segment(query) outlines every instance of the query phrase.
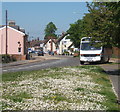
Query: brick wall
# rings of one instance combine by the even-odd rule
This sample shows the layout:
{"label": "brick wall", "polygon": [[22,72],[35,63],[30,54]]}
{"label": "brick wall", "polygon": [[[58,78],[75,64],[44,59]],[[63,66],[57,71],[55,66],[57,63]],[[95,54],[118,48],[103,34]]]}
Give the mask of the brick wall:
{"label": "brick wall", "polygon": [[119,58],[120,58],[120,48],[114,47],[113,48],[113,55]]}
{"label": "brick wall", "polygon": [[26,60],[26,55],[22,55],[14,54],[15,55],[11,55],[18,60]]}

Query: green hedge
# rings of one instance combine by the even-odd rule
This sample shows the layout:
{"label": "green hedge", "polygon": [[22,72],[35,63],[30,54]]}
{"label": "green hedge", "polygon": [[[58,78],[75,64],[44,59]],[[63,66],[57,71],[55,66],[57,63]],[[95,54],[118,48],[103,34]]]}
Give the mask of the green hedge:
{"label": "green hedge", "polygon": [[16,58],[12,57],[14,56],[6,55],[1,55],[2,57],[2,63],[7,63],[11,62],[16,61]]}

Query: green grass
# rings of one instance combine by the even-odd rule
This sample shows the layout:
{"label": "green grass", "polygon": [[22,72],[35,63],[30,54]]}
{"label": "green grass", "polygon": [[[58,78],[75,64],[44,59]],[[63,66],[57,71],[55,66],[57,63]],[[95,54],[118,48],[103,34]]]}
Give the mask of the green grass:
{"label": "green grass", "polygon": [[[28,99],[32,98],[32,96],[26,92],[22,92],[12,95],[9,94],[5,96],[4,95],[2,96],[4,99],[8,99],[12,101],[17,103],[18,102],[24,102],[24,99]],[[2,109],[6,109],[4,108],[9,107],[10,108],[12,106],[6,103],[7,102],[2,102]],[[17,108],[16,107],[16,109],[17,109]],[[19,108],[18,107],[18,109],[19,109]]]}
{"label": "green grass", "polygon": [[[51,70],[40,70],[42,71],[37,70],[35,71],[23,71],[17,72],[3,73],[2,76],[2,81],[19,81],[23,80],[22,76],[23,78],[25,75],[26,79],[28,76],[28,79],[30,75],[32,79],[33,77],[35,79],[39,77],[40,79],[40,77],[44,77],[45,75],[43,74],[47,72]],[[37,74],[42,74],[38,76]],[[32,77],[31,75],[32,73]]]}
{"label": "green grass", "polygon": [[45,95],[44,100],[53,100],[57,103],[61,101],[64,101],[71,102],[71,101],[61,94],[60,94],[54,93],[56,94],[50,94],[50,96],[46,96]]}
{"label": "green grass", "polygon": [[11,101],[18,102],[22,102],[24,98],[27,99],[28,99],[32,98],[32,96],[26,92],[21,92],[14,95],[11,95],[9,94],[5,96],[3,94],[3,98],[13,100]]}
{"label": "green grass", "polygon": [[79,87],[74,90],[76,91],[84,91],[86,89],[82,88],[79,88]]}

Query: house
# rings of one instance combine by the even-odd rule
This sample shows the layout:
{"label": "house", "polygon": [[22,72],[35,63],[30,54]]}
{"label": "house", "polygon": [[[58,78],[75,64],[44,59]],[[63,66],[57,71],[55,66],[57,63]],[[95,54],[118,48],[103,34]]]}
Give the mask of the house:
{"label": "house", "polygon": [[43,48],[44,52],[49,52],[47,51],[56,52],[56,44],[57,40],[52,38],[48,38],[50,39],[46,39],[43,46],[45,46]]}
{"label": "house", "polygon": [[68,51],[70,54],[74,54],[75,52],[79,52],[79,49],[74,46],[73,43],[68,47]]}
{"label": "house", "polygon": [[43,48],[44,41],[40,40],[34,40],[30,41],[29,49],[30,47],[32,51],[40,51],[41,49],[42,48]]}
{"label": "house", "polygon": [[58,45],[57,50],[57,54],[63,54],[65,52],[69,52],[69,51],[68,47],[73,43],[69,40],[71,39],[67,39],[68,34],[66,34],[68,33],[64,34],[58,39],[57,43]]}
{"label": "house", "polygon": [[[12,22],[15,23],[11,25],[11,24],[10,22],[8,27],[7,25],[7,44],[6,43],[6,26],[0,26],[0,54],[6,54],[6,53],[10,55],[15,56],[17,58],[24,59],[26,58],[27,50],[27,45],[26,47],[27,43],[27,39],[28,35],[26,35],[24,29],[20,29],[20,27],[14,24],[16,23]],[[6,44],[7,45],[7,49],[6,46]]]}
{"label": "house", "polygon": [[43,44],[44,47],[43,48],[44,52],[48,52],[49,51],[53,52],[57,54],[61,54],[60,55],[65,53],[66,52],[70,53],[68,54],[73,54],[74,50],[75,52],[75,46],[74,48],[73,44],[70,39],[67,39],[68,34],[66,33],[64,33],[57,39],[50,37],[48,37],[48,38],[44,40],[44,46]]}

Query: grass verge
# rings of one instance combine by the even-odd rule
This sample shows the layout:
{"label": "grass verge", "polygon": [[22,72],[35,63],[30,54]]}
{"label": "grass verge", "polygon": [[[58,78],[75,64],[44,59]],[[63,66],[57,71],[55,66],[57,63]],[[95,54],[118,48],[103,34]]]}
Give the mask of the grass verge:
{"label": "grass verge", "polygon": [[56,68],[43,70],[33,71],[24,72],[8,73],[2,75],[3,83],[3,96],[2,100],[3,106],[2,105],[3,110],[20,110],[18,109],[25,110],[77,110],[99,110],[114,111],[118,111],[119,109],[115,99],[117,99],[114,93],[108,76],[100,67],[91,65],[84,65],[82,66]]}

